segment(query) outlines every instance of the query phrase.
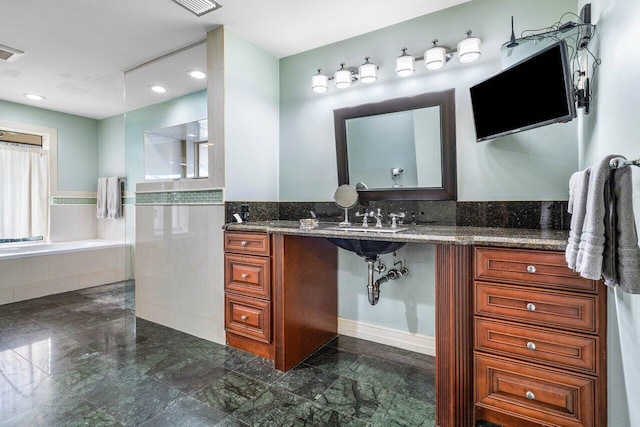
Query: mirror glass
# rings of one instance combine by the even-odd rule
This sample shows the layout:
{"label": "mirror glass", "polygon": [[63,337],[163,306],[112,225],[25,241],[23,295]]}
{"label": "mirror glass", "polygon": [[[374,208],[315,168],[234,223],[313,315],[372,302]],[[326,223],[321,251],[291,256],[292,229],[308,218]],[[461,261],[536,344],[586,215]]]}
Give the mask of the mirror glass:
{"label": "mirror glass", "polygon": [[166,180],[188,178],[201,178],[208,177],[208,123],[207,119],[196,121],[144,132],[144,156],[145,180]]}
{"label": "mirror glass", "polygon": [[355,188],[345,184],[338,187],[334,195],[334,200],[337,205],[342,208],[351,208],[357,204],[358,198],[358,193]]}
{"label": "mirror glass", "polygon": [[355,183],[361,182],[371,188],[442,187],[441,148],[439,107],[435,106],[412,110],[350,119],[346,120],[349,166],[349,181]]}
{"label": "mirror glass", "polygon": [[334,112],[339,183],[356,185],[361,200],[455,200],[457,196],[456,182],[454,90],[448,90],[336,110]]}

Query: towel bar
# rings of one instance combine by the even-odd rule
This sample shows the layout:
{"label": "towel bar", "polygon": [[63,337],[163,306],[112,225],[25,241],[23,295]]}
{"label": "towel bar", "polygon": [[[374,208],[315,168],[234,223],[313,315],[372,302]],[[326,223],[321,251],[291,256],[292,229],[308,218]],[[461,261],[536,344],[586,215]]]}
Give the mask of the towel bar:
{"label": "towel bar", "polygon": [[617,157],[610,160],[609,165],[611,169],[619,169],[628,166],[632,165],[635,166],[640,166],[640,159],[632,160],[628,160],[621,157]]}

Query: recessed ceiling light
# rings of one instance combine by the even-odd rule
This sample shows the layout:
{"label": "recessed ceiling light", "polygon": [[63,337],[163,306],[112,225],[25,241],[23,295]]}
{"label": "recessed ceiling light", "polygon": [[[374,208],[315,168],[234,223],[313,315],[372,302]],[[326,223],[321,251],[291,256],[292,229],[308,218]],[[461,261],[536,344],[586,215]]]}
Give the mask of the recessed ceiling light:
{"label": "recessed ceiling light", "polygon": [[31,100],[37,101],[41,101],[47,98],[44,98],[46,97],[40,95],[29,93],[25,93],[22,95]]}
{"label": "recessed ceiling light", "polygon": [[206,77],[206,73],[202,71],[198,70],[191,70],[187,73],[192,77],[198,79],[205,79]]}
{"label": "recessed ceiling light", "polygon": [[149,88],[154,92],[159,93],[166,93],[167,91],[168,90],[164,87],[159,85],[154,85]]}
{"label": "recessed ceiling light", "polygon": [[193,13],[199,17],[214,10],[218,9],[223,6],[212,0],[172,0]]}

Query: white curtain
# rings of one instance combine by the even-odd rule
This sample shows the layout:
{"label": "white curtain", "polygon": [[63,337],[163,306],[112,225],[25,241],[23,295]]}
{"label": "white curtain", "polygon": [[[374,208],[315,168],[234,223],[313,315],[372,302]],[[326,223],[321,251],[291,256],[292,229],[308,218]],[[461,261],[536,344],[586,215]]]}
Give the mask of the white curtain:
{"label": "white curtain", "polygon": [[48,222],[48,170],[49,166],[48,151],[37,147],[33,147],[0,143],[0,239],[14,239],[41,236],[46,238]]}

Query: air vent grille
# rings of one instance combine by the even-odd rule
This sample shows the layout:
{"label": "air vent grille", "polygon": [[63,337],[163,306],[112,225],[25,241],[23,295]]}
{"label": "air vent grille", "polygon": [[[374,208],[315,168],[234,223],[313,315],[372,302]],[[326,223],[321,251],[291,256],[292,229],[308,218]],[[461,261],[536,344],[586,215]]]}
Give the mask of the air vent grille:
{"label": "air vent grille", "polygon": [[19,58],[20,56],[24,54],[24,52],[17,49],[11,48],[7,46],[1,45],[0,46],[0,60],[6,61],[8,62],[12,62]]}
{"label": "air vent grille", "polygon": [[212,0],[172,0],[182,6],[196,15],[201,16],[205,14],[220,8],[222,6],[218,3]]}

